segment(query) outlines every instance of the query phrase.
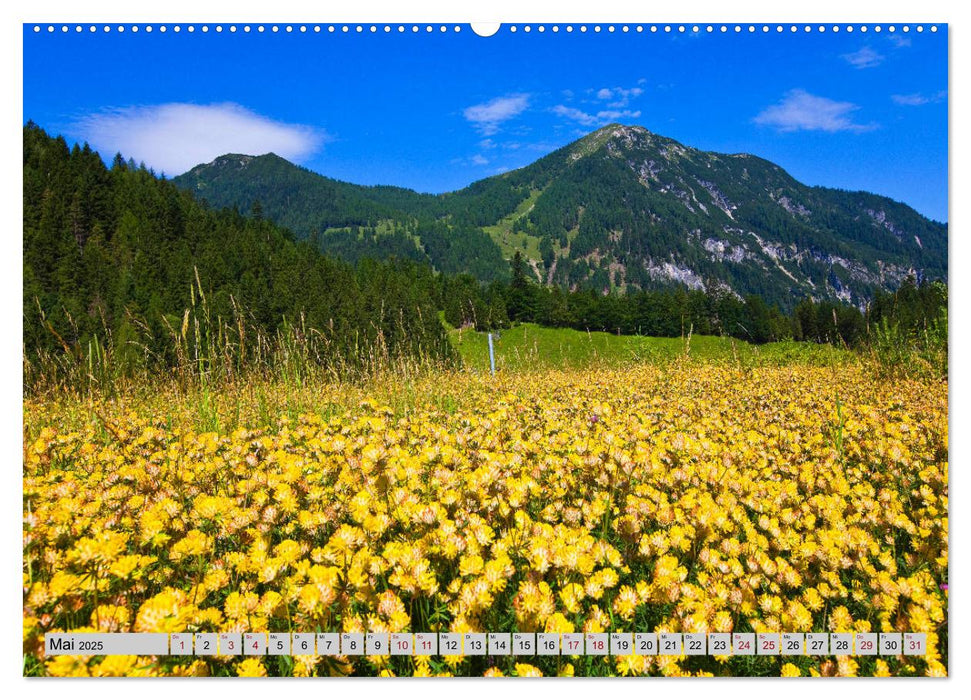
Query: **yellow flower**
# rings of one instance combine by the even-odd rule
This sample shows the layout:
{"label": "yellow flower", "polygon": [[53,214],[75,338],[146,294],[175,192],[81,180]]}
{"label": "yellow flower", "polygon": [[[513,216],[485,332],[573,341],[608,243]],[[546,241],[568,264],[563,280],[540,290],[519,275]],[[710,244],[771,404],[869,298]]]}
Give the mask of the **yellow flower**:
{"label": "yellow flower", "polygon": [[932,661],[928,663],[925,675],[929,677],[947,677],[948,673],[946,667],[938,661]]}
{"label": "yellow flower", "polygon": [[169,671],[168,675],[182,677],[200,677],[209,675],[207,664],[201,660],[197,660],[185,665],[176,665]]}
{"label": "yellow flower", "polygon": [[459,569],[460,575],[464,577],[477,575],[481,572],[484,564],[482,558],[477,555],[466,555],[461,558]]}
{"label": "yellow flower", "polygon": [[130,675],[135,668],[138,660],[137,656],[119,655],[106,656],[103,661],[91,667],[91,676],[125,676]]}
{"label": "yellow flower", "polygon": [[643,675],[649,670],[650,664],[649,660],[646,656],[632,654],[616,657],[616,668],[618,673],[623,676],[634,675]]}
{"label": "yellow flower", "polygon": [[618,592],[613,604],[613,610],[623,619],[628,622],[632,620],[639,601],[636,591],[629,586],[623,586]]}
{"label": "yellow flower", "polygon": [[194,613],[194,608],[188,600],[185,592],[168,588],[147,600],[140,606],[133,627],[134,632],[180,632],[185,631],[185,625]]}
{"label": "yellow flower", "polygon": [[545,632],[552,633],[571,633],[575,631],[574,625],[561,613],[557,612],[548,617],[545,624]]}
{"label": "yellow flower", "polygon": [[543,675],[539,669],[529,664],[517,663],[515,666],[515,674],[519,677],[542,677]]}
{"label": "yellow flower", "polygon": [[576,614],[580,611],[580,603],[585,597],[584,588],[575,582],[567,585],[560,589],[559,596],[563,605],[567,612]]}
{"label": "yellow flower", "polygon": [[87,677],[91,675],[89,671],[84,657],[61,655],[56,656],[52,656],[46,665],[46,671],[49,676],[60,677]]}
{"label": "yellow flower", "polygon": [[113,632],[126,631],[130,617],[130,611],[125,607],[110,605],[100,605],[91,613],[91,626],[103,632]]}
{"label": "yellow flower", "polygon": [[79,539],[68,554],[68,558],[79,566],[83,568],[95,565],[113,562],[124,550],[129,539],[126,534],[107,531],[98,535]]}
{"label": "yellow flower", "polygon": [[241,662],[236,665],[236,672],[238,677],[266,677],[267,673],[266,669],[262,661],[257,658],[250,658]]}
{"label": "yellow flower", "polygon": [[188,533],[170,549],[169,558],[173,561],[179,561],[185,558],[204,554],[209,550],[212,545],[210,537],[198,530],[193,529]]}
{"label": "yellow flower", "polygon": [[254,592],[244,592],[234,591],[227,596],[223,609],[227,617],[231,619],[240,619],[245,617],[256,610],[260,598]]}

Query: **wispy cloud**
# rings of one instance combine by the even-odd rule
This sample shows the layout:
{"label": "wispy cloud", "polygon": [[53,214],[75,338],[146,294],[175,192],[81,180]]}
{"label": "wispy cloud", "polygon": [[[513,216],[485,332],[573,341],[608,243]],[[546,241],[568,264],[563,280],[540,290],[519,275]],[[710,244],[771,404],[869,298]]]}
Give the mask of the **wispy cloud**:
{"label": "wispy cloud", "polygon": [[864,46],[860,50],[851,53],[843,54],[842,58],[857,69],[865,69],[874,67],[883,62],[884,56],[868,46]]}
{"label": "wispy cloud", "polygon": [[453,165],[467,167],[480,167],[490,164],[492,161],[484,155],[480,153],[469,156],[464,156],[452,158],[449,163]]}
{"label": "wispy cloud", "polygon": [[556,115],[576,122],[584,126],[591,126],[604,125],[612,121],[627,118],[637,118],[641,116],[640,110],[602,110],[595,113],[586,112],[579,109],[560,104],[555,106],[550,110]]}
{"label": "wispy cloud", "polygon": [[589,126],[596,124],[597,120],[595,116],[579,109],[560,104],[553,107],[551,111],[558,116],[572,120],[584,125]]}
{"label": "wispy cloud", "polygon": [[74,124],[74,131],[105,155],[119,152],[156,170],[171,175],[177,175],[198,164],[208,162],[225,153],[239,153],[258,155],[273,152],[289,160],[300,161],[318,151],[329,138],[325,131],[308,126],[278,122],[233,103],[203,105],[183,103],[167,103],[108,110],[83,117]]}
{"label": "wispy cloud", "polygon": [[579,93],[584,96],[576,101],[572,100],[578,94],[568,90],[561,92],[566,98],[565,102],[550,107],[549,111],[559,117],[584,127],[593,127],[602,126],[614,121],[639,118],[642,111],[629,108],[632,101],[642,96],[646,90],[642,87],[646,82],[646,78],[640,78],[634,87],[608,86],[585,89]]}
{"label": "wispy cloud", "polygon": [[597,116],[598,120],[605,121],[615,121],[619,119],[632,118],[638,118],[642,115],[640,110],[605,110],[597,112]]}
{"label": "wispy cloud", "polygon": [[489,136],[498,132],[501,124],[525,111],[529,104],[529,94],[514,94],[495,98],[487,102],[467,107],[463,112],[463,116],[468,121],[485,136]]}
{"label": "wispy cloud", "polygon": [[893,33],[895,34],[888,34],[887,37],[890,42],[897,48],[909,47],[912,43],[910,38],[901,34]]}
{"label": "wispy cloud", "polygon": [[860,132],[876,128],[876,124],[858,124],[853,121],[852,114],[859,109],[858,105],[848,102],[837,101],[814,95],[800,89],[789,91],[782,101],[765,109],[753,119],[756,124],[773,127],[783,132],[803,131],[814,131],[837,132],[843,131]]}
{"label": "wispy cloud", "polygon": [[557,149],[564,144],[552,141],[539,141],[537,142],[511,142],[503,145],[503,149],[514,150],[512,151],[522,150],[547,153]]}
{"label": "wispy cloud", "polygon": [[640,87],[624,88],[622,87],[600,88],[596,93],[596,98],[603,101],[609,101],[607,106],[616,108],[620,108],[628,106],[629,102],[643,94],[644,90]]}
{"label": "wispy cloud", "polygon": [[922,93],[900,94],[895,94],[891,96],[892,101],[898,105],[909,106],[920,106],[931,103],[935,103],[943,101],[947,96],[947,91],[943,90],[930,95],[926,95]]}

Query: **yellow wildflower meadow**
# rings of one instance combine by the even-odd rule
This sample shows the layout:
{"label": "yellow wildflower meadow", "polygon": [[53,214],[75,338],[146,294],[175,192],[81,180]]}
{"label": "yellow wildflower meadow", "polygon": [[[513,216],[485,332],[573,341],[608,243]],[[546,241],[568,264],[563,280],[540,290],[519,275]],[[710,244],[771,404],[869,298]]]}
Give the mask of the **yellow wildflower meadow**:
{"label": "yellow wildflower meadow", "polygon": [[[244,411],[233,427],[196,431],[186,399],[170,394],[149,398],[78,400],[32,398],[25,401],[23,627],[25,673],[36,675],[785,675],[941,675],[947,673],[948,451],[946,382],[881,382],[857,365],[752,367],[686,362],[663,366],[540,372],[495,378],[456,373],[447,378],[449,401],[415,399],[407,408],[391,408],[385,397],[318,387],[326,411],[278,412],[267,423]],[[161,632],[472,631],[911,631],[928,633],[927,657],[323,657],[43,657],[43,633],[68,630]]]}

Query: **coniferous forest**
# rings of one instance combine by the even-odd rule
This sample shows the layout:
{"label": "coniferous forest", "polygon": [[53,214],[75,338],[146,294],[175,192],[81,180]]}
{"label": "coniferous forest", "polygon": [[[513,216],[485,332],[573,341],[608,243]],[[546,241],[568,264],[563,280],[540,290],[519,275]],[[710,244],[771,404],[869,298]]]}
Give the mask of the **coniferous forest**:
{"label": "coniferous forest", "polygon": [[142,367],[171,367],[194,359],[179,356],[179,347],[230,342],[237,362],[252,360],[284,337],[303,337],[323,362],[354,366],[377,351],[392,357],[425,355],[436,361],[449,361],[452,353],[437,311],[436,278],[430,268],[406,261],[386,262],[361,261],[355,266],[319,254],[310,244],[295,242],[286,231],[262,218],[229,210],[211,211],[200,205],[192,196],[119,156],[109,168],[90,148],[69,145],[29,123],[24,130],[24,342],[27,359],[60,353],[80,359],[112,351],[114,365],[123,371]]}

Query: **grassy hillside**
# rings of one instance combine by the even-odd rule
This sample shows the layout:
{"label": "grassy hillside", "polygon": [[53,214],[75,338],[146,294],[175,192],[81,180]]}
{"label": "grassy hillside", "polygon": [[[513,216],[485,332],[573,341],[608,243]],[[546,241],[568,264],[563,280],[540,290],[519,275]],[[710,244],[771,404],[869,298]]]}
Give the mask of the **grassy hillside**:
{"label": "grassy hillside", "polygon": [[534,189],[528,197],[522,201],[512,213],[502,219],[494,225],[481,227],[496,242],[505,258],[511,259],[517,250],[523,253],[528,260],[541,261],[542,257],[539,246],[540,238],[525,233],[512,231],[514,223],[528,215],[536,201],[543,192],[539,189]]}
{"label": "grassy hillside", "polygon": [[[638,336],[623,336],[600,332],[583,332],[565,328],[557,329],[526,323],[493,335],[497,371],[518,371],[542,368],[565,367],[582,367],[595,364],[616,365],[633,362],[667,362],[687,355],[696,359],[720,361],[776,363],[798,361],[814,364],[827,364],[851,360],[853,353],[828,346],[809,343],[784,342],[756,346],[732,338],[712,336],[692,336],[689,341],[683,338],[665,338]],[[466,367],[475,370],[489,370],[488,334],[468,329],[450,329],[450,336]]]}

